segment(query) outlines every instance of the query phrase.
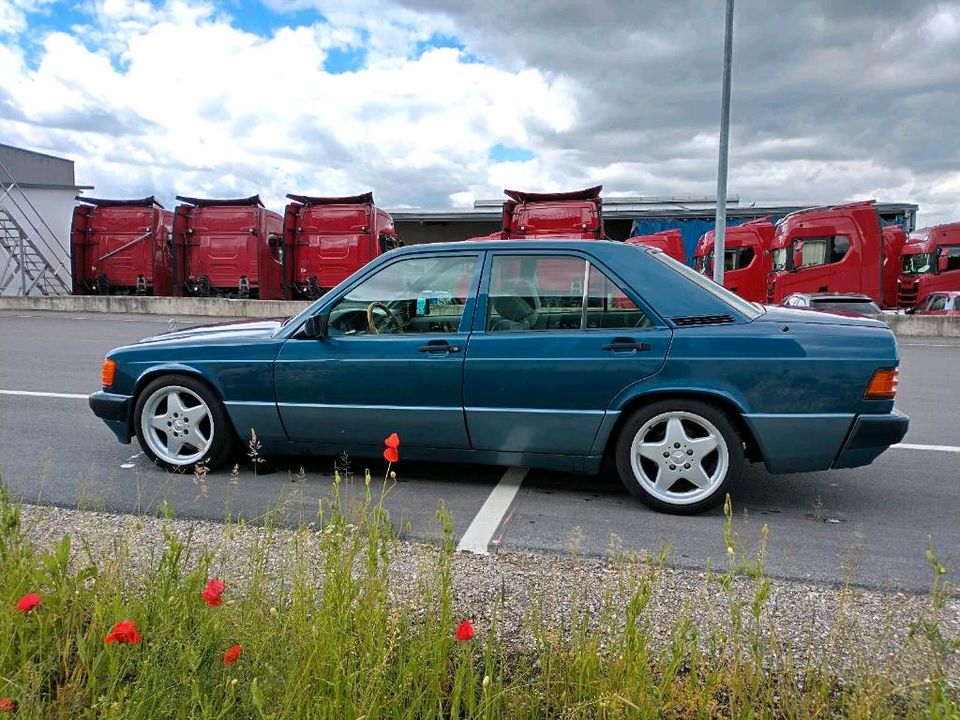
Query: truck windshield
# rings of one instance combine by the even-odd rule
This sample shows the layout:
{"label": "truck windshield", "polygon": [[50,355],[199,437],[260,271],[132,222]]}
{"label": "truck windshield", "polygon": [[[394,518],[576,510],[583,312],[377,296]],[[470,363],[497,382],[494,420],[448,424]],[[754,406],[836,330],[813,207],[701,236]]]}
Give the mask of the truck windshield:
{"label": "truck windshield", "polygon": [[654,258],[691,280],[697,285],[704,289],[750,320],[760,317],[765,312],[761,306],[745,300],[686,265],[679,262],[661,251],[650,253]]}
{"label": "truck windshield", "polygon": [[931,273],[935,259],[933,253],[920,253],[918,254],[903,255],[903,273],[909,275]]}
{"label": "truck windshield", "polygon": [[787,258],[787,248],[779,248],[773,250],[772,263],[772,270],[777,271],[787,270],[786,262]]}

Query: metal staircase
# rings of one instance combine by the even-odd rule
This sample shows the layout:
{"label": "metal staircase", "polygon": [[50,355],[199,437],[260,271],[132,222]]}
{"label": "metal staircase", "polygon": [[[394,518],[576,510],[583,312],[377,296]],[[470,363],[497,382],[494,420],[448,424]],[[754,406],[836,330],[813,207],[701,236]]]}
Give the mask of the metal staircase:
{"label": "metal staircase", "polygon": [[69,249],[58,239],[4,165],[0,161],[0,295],[48,295],[71,294],[70,270],[66,265],[69,258]]}

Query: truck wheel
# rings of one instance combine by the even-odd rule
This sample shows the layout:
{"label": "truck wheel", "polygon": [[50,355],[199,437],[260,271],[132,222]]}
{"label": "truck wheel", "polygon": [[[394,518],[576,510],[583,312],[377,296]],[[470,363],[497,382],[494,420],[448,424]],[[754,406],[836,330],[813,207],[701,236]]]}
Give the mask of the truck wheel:
{"label": "truck wheel", "polygon": [[743,444],[735,427],[724,412],[711,405],[696,400],[660,400],[638,410],[628,419],[617,438],[615,455],[618,474],[629,492],[653,509],[676,514],[695,514],[715,505],[723,499],[731,480],[742,473],[745,464]]}
{"label": "truck wheel", "polygon": [[208,468],[213,468],[227,460],[233,448],[234,437],[232,427],[221,402],[205,384],[191,377],[182,375],[168,375],[152,380],[139,394],[135,408],[136,435],[143,451],[154,462],[171,470],[190,471],[198,463],[205,463]]}

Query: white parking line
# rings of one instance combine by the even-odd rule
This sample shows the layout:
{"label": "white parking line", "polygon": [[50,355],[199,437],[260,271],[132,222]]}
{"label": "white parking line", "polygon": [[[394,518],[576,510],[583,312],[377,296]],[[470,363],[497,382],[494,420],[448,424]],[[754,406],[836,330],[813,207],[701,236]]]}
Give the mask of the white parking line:
{"label": "white parking line", "polygon": [[960,453],[960,446],[934,445],[902,443],[891,445],[891,448],[911,450],[934,451],[941,452]]}
{"label": "white parking line", "polygon": [[500,525],[520,487],[527,472],[526,468],[509,468],[494,488],[462,537],[457,547],[457,551],[464,551],[484,555],[489,553],[488,548],[495,532]]}
{"label": "white parking line", "polygon": [[63,393],[44,392],[30,391],[8,390],[0,390],[0,395],[36,397],[61,398],[70,399],[88,399],[88,394]]}
{"label": "white parking line", "polygon": [[928,347],[951,348],[960,348],[960,344],[934,343],[902,343],[902,342],[897,345],[903,347]]}

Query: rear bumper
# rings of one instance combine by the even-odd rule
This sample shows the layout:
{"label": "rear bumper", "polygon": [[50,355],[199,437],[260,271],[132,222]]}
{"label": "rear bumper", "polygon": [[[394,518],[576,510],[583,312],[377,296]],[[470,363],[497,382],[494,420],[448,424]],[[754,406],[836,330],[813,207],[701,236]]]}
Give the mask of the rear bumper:
{"label": "rear bumper", "polygon": [[100,391],[90,395],[88,401],[91,408],[95,415],[104,421],[121,443],[129,444],[131,439],[130,422],[130,403],[132,398],[128,396],[115,394]]}
{"label": "rear bumper", "polygon": [[909,417],[894,408],[889,414],[875,415],[861,415],[856,418],[844,444],[832,467],[837,468],[853,468],[869,464],[892,445],[900,442],[907,432],[909,425]]}

